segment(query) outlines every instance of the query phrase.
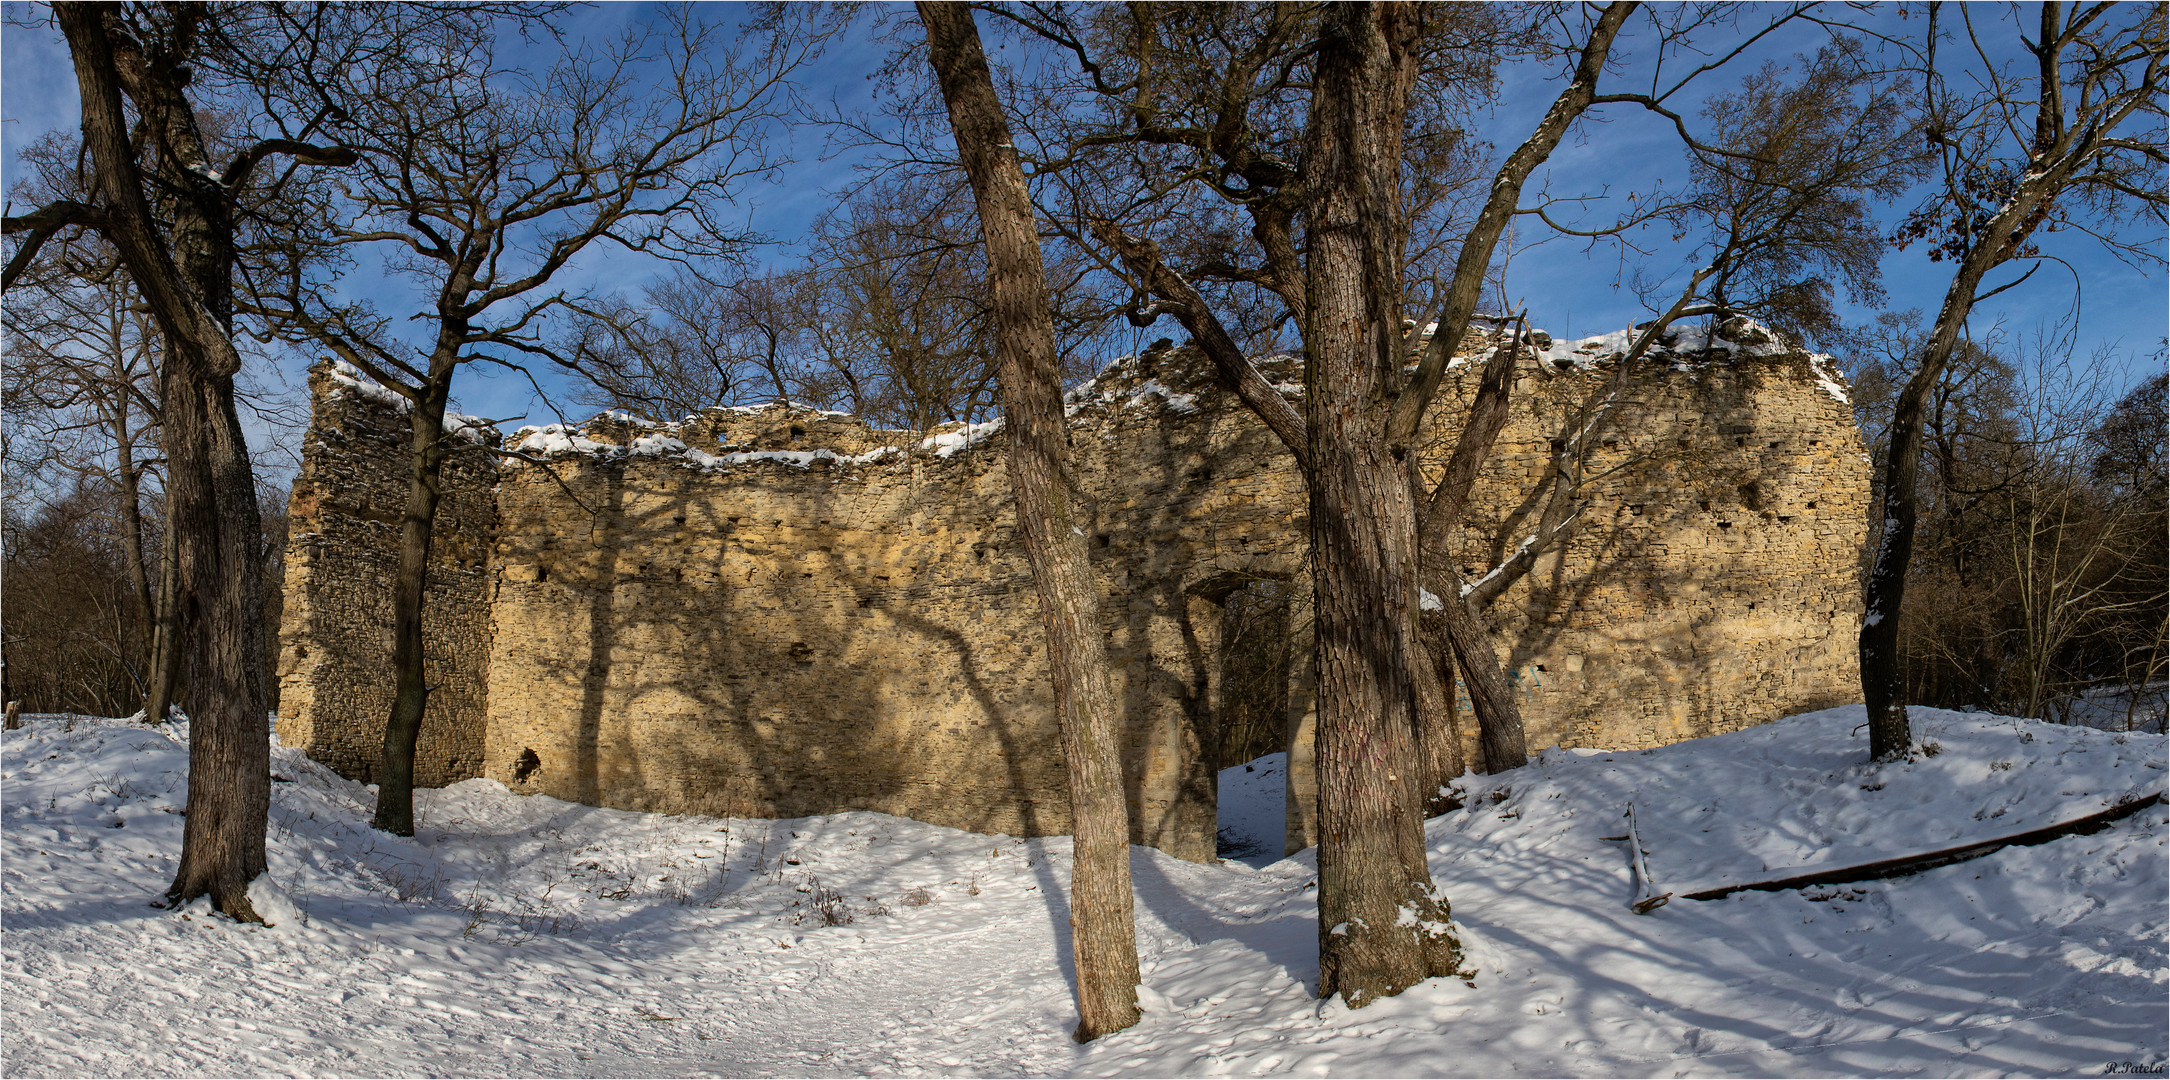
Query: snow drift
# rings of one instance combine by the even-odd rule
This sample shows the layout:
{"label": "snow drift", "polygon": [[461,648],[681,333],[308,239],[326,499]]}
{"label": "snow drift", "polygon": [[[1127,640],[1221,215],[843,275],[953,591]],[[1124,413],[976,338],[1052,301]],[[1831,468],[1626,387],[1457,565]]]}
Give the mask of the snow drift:
{"label": "snow drift", "polygon": [[4,976],[13,1014],[2,1063],[8,1075],[735,1075],[940,1074],[1220,1075],[2089,1074],[2166,1061],[2166,816],[2159,805],[2102,830],[1893,880],[1685,902],[1637,916],[1620,815],[1632,800],[1660,887],[1709,884],[2019,830],[2162,791],[2164,738],[1917,709],[1923,753],[1910,762],[1867,766],[1858,706],[1647,752],[1551,751],[1523,771],[1462,781],[1466,807],[1429,823],[1432,858],[1479,973],[1474,986],[1440,979],[1356,1013],[1310,996],[1316,970],[1313,853],[1280,860],[1272,758],[1224,776],[1223,841],[1250,841],[1253,865],[1200,866],[1134,848],[1146,1016],[1140,1026],[1081,1048],[1068,1042],[1067,840],[976,835],[866,812],[776,822],[644,815],[514,795],[486,779],[418,793],[418,836],[392,839],[367,828],[370,794],[288,749],[275,750],[270,876],[259,884],[279,926],[239,926],[204,910],[155,910],[179,849],[188,735],[108,720],[38,715],[4,736]]}

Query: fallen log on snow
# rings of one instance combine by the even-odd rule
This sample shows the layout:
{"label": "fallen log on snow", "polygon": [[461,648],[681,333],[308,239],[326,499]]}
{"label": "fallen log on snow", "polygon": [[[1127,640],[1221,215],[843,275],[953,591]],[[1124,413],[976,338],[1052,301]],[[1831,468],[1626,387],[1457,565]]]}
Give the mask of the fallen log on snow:
{"label": "fallen log on snow", "polygon": [[1671,893],[1660,893],[1646,863],[1647,851],[1641,841],[1632,803],[1627,806],[1626,814],[1629,824],[1629,833],[1626,839],[1630,845],[1631,863],[1637,884],[1637,895],[1629,906],[1636,914],[1646,915],[1665,904],[1671,897]]}
{"label": "fallen log on snow", "polygon": [[1679,894],[1679,898],[1690,900],[1716,900],[1742,891],[1780,891],[1819,885],[1841,884],[1903,876],[1986,856],[2009,846],[2034,846],[2067,836],[2096,833],[2113,823],[2164,801],[2161,793],[2116,805],[2083,817],[2010,835],[1924,853],[1748,883],[1737,884]]}

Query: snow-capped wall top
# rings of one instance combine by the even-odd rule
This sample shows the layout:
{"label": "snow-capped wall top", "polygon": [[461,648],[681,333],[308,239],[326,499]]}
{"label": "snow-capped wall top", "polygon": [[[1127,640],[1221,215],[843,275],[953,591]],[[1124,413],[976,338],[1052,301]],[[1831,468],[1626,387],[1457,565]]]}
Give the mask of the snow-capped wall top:
{"label": "snow-capped wall top", "polygon": [[[404,415],[410,413],[413,405],[405,396],[377,382],[346,361],[334,360],[329,364],[329,384],[337,391]],[[486,419],[448,410],[443,418],[446,433],[472,444],[480,445],[489,442],[496,429]]]}

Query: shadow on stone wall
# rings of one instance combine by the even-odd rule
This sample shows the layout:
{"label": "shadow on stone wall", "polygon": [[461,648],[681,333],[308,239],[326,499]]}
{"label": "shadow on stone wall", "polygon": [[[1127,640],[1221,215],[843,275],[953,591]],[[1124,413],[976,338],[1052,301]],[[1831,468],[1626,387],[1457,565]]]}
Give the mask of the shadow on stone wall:
{"label": "shadow on stone wall", "polygon": [[[802,450],[796,433],[818,428],[862,454],[878,434],[782,410],[701,418],[673,430],[683,452],[631,453],[644,429],[600,419],[583,436],[608,444],[506,467],[491,497],[494,583],[466,607],[486,625],[446,636],[486,710],[479,769],[518,790],[625,809],[769,818],[868,809],[981,832],[1044,835],[1069,831],[1067,777],[1052,705],[1037,594],[1015,538],[999,436],[948,456],[923,449],[851,461]],[[1824,394],[1805,358],[1661,364],[1592,429],[1583,515],[1569,544],[1498,600],[1492,621],[1531,726],[1531,744],[1636,747],[1725,730],[1819,705],[1852,675],[1847,619],[1859,612],[1853,578],[1867,490],[1849,409]],[[1311,611],[1304,488],[1278,444],[1181,350],[1111,369],[1073,404],[1073,463],[1125,712],[1125,773],[1136,839],[1192,859],[1212,859],[1221,730],[1281,712],[1290,735],[1291,837],[1300,831],[1308,768]],[[287,632],[297,730],[317,748],[381,731],[381,719],[336,707],[368,694],[370,550],[360,536],[382,465],[339,441],[368,403],[321,396],[304,476],[356,475],[322,502],[321,533],[292,564]],[[1543,369],[1526,362],[1516,406],[1454,546],[1473,574],[1502,558],[1543,513],[1541,480],[1561,464],[1560,432],[1606,390],[1608,372]],[[1280,583],[1279,642],[1248,643],[1231,599],[1261,583]],[[1430,422],[1429,460],[1460,427],[1453,387]]]}

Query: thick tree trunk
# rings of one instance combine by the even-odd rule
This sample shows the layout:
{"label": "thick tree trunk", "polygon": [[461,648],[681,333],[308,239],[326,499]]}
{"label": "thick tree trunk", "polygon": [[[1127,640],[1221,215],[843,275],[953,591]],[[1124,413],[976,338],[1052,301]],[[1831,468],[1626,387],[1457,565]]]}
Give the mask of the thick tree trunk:
{"label": "thick tree trunk", "polygon": [[1311,475],[1309,507],[1319,682],[1318,770],[1321,997],[1338,993],[1354,1008],[1459,968],[1459,946],[1448,923],[1448,905],[1431,883],[1422,835],[1423,792],[1413,745],[1415,693],[1410,681],[1417,582],[1416,514],[1404,459],[1390,448],[1386,428],[1401,379],[1401,219],[1398,180],[1403,120],[1414,69],[1410,46],[1417,15],[1408,7],[1349,2],[1327,12],[1307,140],[1307,421]]}
{"label": "thick tree trunk", "polygon": [[1135,991],[1139,981],[1129,860],[1129,829],[1120,755],[1121,715],[1106,654],[1095,578],[1089,564],[1084,515],[1073,499],[1065,457],[1067,442],[1058,366],[1036,225],[1025,182],[970,11],[962,5],[920,3],[919,10],[964,165],[971,180],[987,245],[1010,473],[1021,534],[1042,602],[1056,703],[1069,773],[1074,835],[1071,919],[1081,1021],[1074,1035],[1080,1042],[1129,1027],[1139,1020]]}
{"label": "thick tree trunk", "polygon": [[243,921],[260,921],[247,897],[248,884],[266,869],[265,832],[269,801],[269,743],[258,543],[261,524],[249,459],[235,408],[231,379],[203,376],[187,350],[174,350],[162,377],[168,471],[169,527],[178,529],[184,653],[191,696],[189,793],[181,865],[167,895],[176,903],[208,894],[218,909]]}
{"label": "thick tree trunk", "polygon": [[[248,884],[265,870],[265,831],[270,788],[259,548],[260,521],[251,467],[232,394],[240,362],[230,337],[232,243],[224,192],[202,177],[172,177],[170,246],[154,224],[123,115],[119,72],[103,6],[56,3],[54,14],[69,44],[78,81],[84,138],[102,200],[100,230],[114,245],[168,344],[160,377],[170,528],[176,530],[180,626],[192,703],[189,790],[182,856],[167,898],[177,904],[208,894],[216,908],[241,921],[261,921],[247,897]],[[177,75],[164,70],[136,72],[144,121],[172,124],[189,109]]]}
{"label": "thick tree trunk", "polygon": [[421,399],[410,410],[410,486],[400,532],[399,559],[394,585],[394,645],[392,661],[396,692],[385,728],[377,777],[378,789],[373,826],[401,837],[414,834],[413,794],[416,751],[429,689],[425,677],[422,617],[436,510],[440,500],[444,413],[447,405],[452,365],[447,361],[432,365],[444,374],[423,384]]}

